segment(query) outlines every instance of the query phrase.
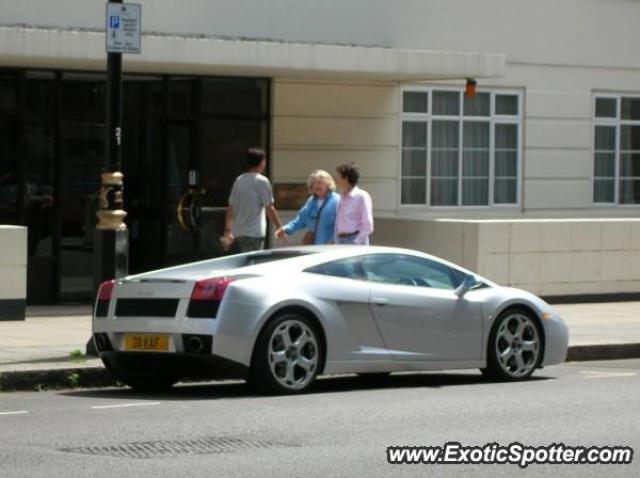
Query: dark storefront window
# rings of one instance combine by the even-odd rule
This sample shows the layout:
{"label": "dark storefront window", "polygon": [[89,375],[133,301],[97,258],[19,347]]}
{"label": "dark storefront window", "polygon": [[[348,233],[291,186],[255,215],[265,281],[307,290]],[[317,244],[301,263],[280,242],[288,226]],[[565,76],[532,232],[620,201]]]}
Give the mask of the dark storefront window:
{"label": "dark storefront window", "polygon": [[17,74],[9,73],[0,73],[0,111],[11,111],[15,109],[17,104],[18,91],[17,86]]}
{"label": "dark storefront window", "polygon": [[19,149],[20,145],[18,131],[18,126],[14,117],[0,115],[0,223],[5,224],[19,224],[18,203],[20,190],[19,169]]}
{"label": "dark storefront window", "polygon": [[[222,254],[216,238],[223,233],[224,210],[233,179],[244,169],[243,154],[248,146],[267,147],[269,130],[269,80],[243,78],[214,78],[154,75],[127,75],[124,80],[122,161],[125,178],[125,205],[130,238],[130,272],[136,272]],[[104,74],[98,73],[10,70],[1,70],[0,75],[0,224],[26,224],[29,228],[28,298],[29,302],[90,301],[94,287],[92,270],[95,222],[101,173],[105,158],[105,118],[106,88]],[[201,207],[196,216],[178,209],[180,200],[195,194]]]}
{"label": "dark storefront window", "polygon": [[20,151],[19,153],[20,144],[18,131],[17,116],[15,109],[18,94],[17,81],[17,75],[0,73],[0,224],[19,224],[18,203],[20,185],[18,176],[20,168],[19,161]]}
{"label": "dark storefront window", "polygon": [[59,219],[61,228],[60,247],[60,296],[67,300],[78,300],[91,295],[94,286],[92,273],[95,220],[95,213],[97,209],[97,193],[100,187],[100,175],[105,159],[105,117],[106,87],[103,75],[78,73],[63,73],[62,89],[60,139],[61,147],[60,168]]}
{"label": "dark storefront window", "polygon": [[55,75],[50,72],[28,72],[25,76],[25,108],[23,132],[24,146],[23,174],[25,187],[25,203],[21,223],[29,226],[28,243],[28,296],[34,301],[50,301],[54,299],[54,291],[57,283],[55,263],[56,255],[55,198],[55,159],[56,154],[55,131]]}

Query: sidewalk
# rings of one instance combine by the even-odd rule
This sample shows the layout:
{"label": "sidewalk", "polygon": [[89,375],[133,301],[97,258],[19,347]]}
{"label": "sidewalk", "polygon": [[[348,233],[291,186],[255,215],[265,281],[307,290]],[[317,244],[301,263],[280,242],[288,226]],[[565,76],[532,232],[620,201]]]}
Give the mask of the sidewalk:
{"label": "sidewalk", "polygon": [[[98,358],[91,357],[73,358],[79,351],[84,354],[86,344],[91,334],[91,306],[50,306],[45,307],[27,307],[27,321],[16,321],[0,322],[0,390],[17,389],[33,389],[42,386],[58,387],[73,386],[89,386],[114,384]],[[552,306],[566,321],[570,329],[570,346],[568,360],[595,360],[640,357],[640,302],[615,302],[617,303],[560,304]]]}

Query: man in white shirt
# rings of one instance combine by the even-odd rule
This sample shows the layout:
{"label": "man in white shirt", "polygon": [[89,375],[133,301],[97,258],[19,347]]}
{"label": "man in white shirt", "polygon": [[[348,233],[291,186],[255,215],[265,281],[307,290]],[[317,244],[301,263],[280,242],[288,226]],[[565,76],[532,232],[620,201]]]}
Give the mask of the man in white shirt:
{"label": "man in white shirt", "polygon": [[341,191],[341,196],[337,211],[335,244],[348,244],[369,245],[369,237],[373,230],[373,218],[371,197],[368,192],[357,187],[359,176],[359,170],[354,163],[340,165],[336,170],[338,174],[336,178],[336,183]]}
{"label": "man in white shirt", "polygon": [[234,244],[233,251],[237,253],[246,252],[263,249],[266,235],[266,222],[265,213],[277,229],[281,228],[282,224],[274,204],[274,200],[271,185],[268,179],[262,174],[266,168],[266,157],[264,151],[256,148],[252,148],[247,151],[246,159],[248,170],[237,178],[234,183],[231,192],[225,220],[225,233],[221,240],[225,249]]}

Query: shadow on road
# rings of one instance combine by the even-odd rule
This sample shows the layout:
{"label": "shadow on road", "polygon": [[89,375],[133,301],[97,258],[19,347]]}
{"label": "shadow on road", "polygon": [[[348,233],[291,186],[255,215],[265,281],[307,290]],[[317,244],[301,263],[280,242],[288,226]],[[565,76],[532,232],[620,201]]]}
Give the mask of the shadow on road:
{"label": "shadow on road", "polygon": [[[353,376],[355,375],[321,377],[310,392],[301,396],[311,396],[323,393],[355,392],[376,389],[418,388],[422,387],[431,388],[472,385],[495,385],[495,382],[488,381],[481,374],[465,373],[421,373],[411,374],[403,373],[384,377]],[[142,392],[129,388],[116,388],[70,391],[60,393],[62,396],[113,399],[183,400],[244,399],[253,399],[260,396],[242,381],[212,382],[202,382],[181,384],[163,392]],[[517,387],[530,382],[553,380],[555,377],[533,376],[528,381],[500,384],[506,387]]]}

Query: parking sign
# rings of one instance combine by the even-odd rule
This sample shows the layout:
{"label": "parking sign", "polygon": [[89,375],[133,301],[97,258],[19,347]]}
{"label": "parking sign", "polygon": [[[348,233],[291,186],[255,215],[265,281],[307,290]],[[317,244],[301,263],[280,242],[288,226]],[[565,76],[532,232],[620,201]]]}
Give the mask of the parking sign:
{"label": "parking sign", "polygon": [[107,3],[106,40],[106,49],[108,53],[141,53],[141,5],[129,3]]}

